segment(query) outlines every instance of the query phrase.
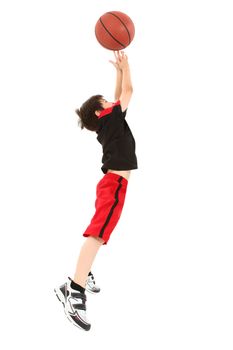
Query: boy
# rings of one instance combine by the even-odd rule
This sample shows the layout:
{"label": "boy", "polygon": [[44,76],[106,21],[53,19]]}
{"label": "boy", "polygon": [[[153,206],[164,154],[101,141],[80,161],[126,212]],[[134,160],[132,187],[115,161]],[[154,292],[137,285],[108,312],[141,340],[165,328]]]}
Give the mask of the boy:
{"label": "boy", "polygon": [[110,61],[116,67],[117,75],[115,93],[115,103],[106,101],[101,95],[95,95],[88,99],[76,112],[78,114],[81,127],[93,131],[97,132],[97,139],[103,147],[102,168],[104,175],[97,185],[95,206],[96,210],[94,215],[89,225],[83,235],[86,239],[81,249],[76,268],[75,274],[73,280],[70,277],[65,284],[55,289],[58,299],[62,302],[67,318],[75,325],[87,331],[90,330],[91,325],[86,318],[86,301],[85,288],[94,293],[99,292],[99,288],[96,287],[93,275],[90,271],[96,255],[100,247],[108,242],[109,238],[119,219],[124,204],[128,181],[131,169],[137,169],[137,160],[135,152],[135,142],[131,131],[125,119],[127,110],[133,91],[129,66],[128,59],[124,52],[114,52],[116,62]]}

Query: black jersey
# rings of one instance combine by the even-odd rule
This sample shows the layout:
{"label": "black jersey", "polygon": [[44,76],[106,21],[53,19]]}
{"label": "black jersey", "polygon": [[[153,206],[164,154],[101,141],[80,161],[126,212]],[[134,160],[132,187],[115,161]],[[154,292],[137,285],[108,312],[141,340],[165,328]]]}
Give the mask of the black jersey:
{"label": "black jersey", "polygon": [[135,141],[132,133],[125,119],[126,111],[122,112],[120,101],[117,101],[111,108],[105,109],[100,113],[99,120],[99,126],[97,132],[97,139],[101,144],[103,148],[103,154],[102,161],[103,165],[101,169],[106,174],[108,169],[117,170],[130,170],[138,168],[137,163],[137,158],[135,152]]}

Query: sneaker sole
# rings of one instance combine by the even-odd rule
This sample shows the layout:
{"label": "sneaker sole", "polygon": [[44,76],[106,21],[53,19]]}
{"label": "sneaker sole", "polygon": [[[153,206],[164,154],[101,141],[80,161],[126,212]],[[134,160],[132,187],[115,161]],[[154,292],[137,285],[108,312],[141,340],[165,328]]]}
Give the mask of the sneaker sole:
{"label": "sneaker sole", "polygon": [[64,312],[68,320],[74,325],[80,329],[85,331],[89,331],[91,327],[91,325],[87,324],[86,323],[85,328],[79,325],[75,322],[74,322],[72,318],[66,311],[65,302],[62,300],[64,300],[64,296],[60,290],[59,288],[55,289],[54,290],[54,291],[58,299],[62,304],[64,309]]}

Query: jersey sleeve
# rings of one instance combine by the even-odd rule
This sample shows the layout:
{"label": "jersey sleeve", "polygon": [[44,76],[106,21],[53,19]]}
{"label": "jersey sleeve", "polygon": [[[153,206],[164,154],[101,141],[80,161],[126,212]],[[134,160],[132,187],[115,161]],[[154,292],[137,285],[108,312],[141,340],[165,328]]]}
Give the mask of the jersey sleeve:
{"label": "jersey sleeve", "polygon": [[123,112],[122,111],[121,104],[120,106],[120,101],[117,101],[116,105],[113,108],[113,113],[117,116],[124,119],[126,117],[127,109]]}

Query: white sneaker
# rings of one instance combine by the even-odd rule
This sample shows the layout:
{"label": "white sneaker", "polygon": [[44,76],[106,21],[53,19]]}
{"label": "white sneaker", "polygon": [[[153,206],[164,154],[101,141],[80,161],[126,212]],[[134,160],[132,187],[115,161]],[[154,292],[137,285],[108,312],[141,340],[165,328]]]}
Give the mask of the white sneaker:
{"label": "white sneaker", "polygon": [[100,292],[100,288],[97,286],[96,285],[95,281],[94,276],[90,271],[86,282],[86,286],[85,286],[87,291],[91,293],[95,294]]}
{"label": "white sneaker", "polygon": [[63,304],[65,314],[69,320],[70,321],[76,326],[86,331],[89,331],[91,327],[91,324],[87,321],[86,316],[86,296],[85,294],[71,288],[71,279],[69,278],[67,282],[61,286],[57,288],[54,289],[55,292],[59,301]]}

